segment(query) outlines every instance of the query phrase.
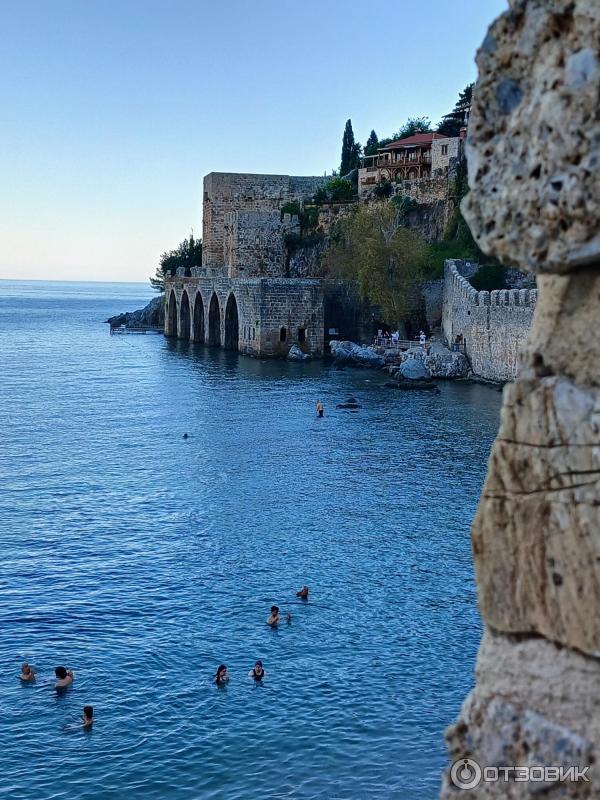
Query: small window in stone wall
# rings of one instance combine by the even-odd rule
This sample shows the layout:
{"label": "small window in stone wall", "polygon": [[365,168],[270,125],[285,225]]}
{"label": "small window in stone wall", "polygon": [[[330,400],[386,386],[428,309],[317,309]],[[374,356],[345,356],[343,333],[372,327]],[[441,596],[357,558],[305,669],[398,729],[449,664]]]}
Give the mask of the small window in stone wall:
{"label": "small window in stone wall", "polygon": [[306,329],[304,328],[299,328],[297,337],[299,342],[304,342],[306,339]]}
{"label": "small window in stone wall", "polygon": [[282,327],[280,330],[280,340],[281,342],[285,342],[287,337],[287,331],[285,327]]}
{"label": "small window in stone wall", "polygon": [[441,147],[441,151],[442,155],[447,155],[448,153],[448,145],[442,145]]}

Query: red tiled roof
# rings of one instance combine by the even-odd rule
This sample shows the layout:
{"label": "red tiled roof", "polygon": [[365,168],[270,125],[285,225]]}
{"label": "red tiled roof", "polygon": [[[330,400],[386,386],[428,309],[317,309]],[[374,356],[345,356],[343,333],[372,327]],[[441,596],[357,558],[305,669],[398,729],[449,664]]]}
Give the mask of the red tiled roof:
{"label": "red tiled roof", "polygon": [[395,149],[400,147],[424,145],[429,145],[435,139],[443,139],[448,137],[441,134],[435,133],[420,133],[392,142],[384,147],[383,150]]}

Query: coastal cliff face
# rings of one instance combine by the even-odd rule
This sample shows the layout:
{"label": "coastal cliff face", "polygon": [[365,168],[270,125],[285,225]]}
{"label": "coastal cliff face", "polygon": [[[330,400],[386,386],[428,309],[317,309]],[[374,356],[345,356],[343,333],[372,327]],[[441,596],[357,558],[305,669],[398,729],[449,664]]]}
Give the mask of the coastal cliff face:
{"label": "coastal cliff face", "polygon": [[597,331],[600,312],[600,111],[600,7],[596,0],[511,0],[509,9],[491,28],[478,55],[479,76],[470,124],[468,150],[471,191],[462,209],[482,249],[539,275],[534,321],[516,382],[505,389],[501,423],[472,532],[479,601],[485,629],[478,658],[475,688],[466,699],[458,720],[446,733],[452,761],[471,759],[483,767],[497,766],[586,767],[589,782],[480,781],[474,788],[460,787],[447,771],[440,796],[446,800],[461,793],[472,798],[527,798],[543,790],[545,797],[600,797],[600,338]]}

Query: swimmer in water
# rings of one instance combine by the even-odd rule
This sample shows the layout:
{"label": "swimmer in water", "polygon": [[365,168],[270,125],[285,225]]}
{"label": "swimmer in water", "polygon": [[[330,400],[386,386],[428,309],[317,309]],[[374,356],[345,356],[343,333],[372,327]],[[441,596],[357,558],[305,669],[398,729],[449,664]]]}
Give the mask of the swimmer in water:
{"label": "swimmer in water", "polygon": [[296,593],[296,596],[303,600],[308,600],[309,592],[309,587],[305,585]]}
{"label": "swimmer in water", "polygon": [[324,407],[320,400],[318,401],[316,405],[316,412],[318,417],[323,417],[324,415]]}
{"label": "swimmer in water", "polygon": [[68,670],[63,666],[59,666],[55,668],[55,673],[57,680],[55,684],[55,689],[61,689],[68,688],[72,683],[74,678],[74,674],[72,670]]}
{"label": "swimmer in water", "polygon": [[93,707],[90,705],[86,705],[83,709],[83,713],[82,717],[83,721],[83,728],[91,728],[93,724]]}
{"label": "swimmer in water", "polygon": [[[276,627],[281,620],[279,609],[275,604],[271,608],[271,612],[269,617],[266,621],[267,625],[271,627]],[[286,615],[286,620],[289,624],[291,621],[291,613],[288,612]]]}
{"label": "swimmer in water", "polygon": [[263,667],[262,661],[258,660],[255,664],[253,668],[249,673],[249,677],[253,678],[254,680],[259,681],[263,679],[267,674]]}
{"label": "swimmer in water", "polygon": [[229,677],[226,665],[220,664],[214,676],[213,680],[215,684],[219,685],[223,685],[229,681]]}
{"label": "swimmer in water", "polygon": [[27,662],[23,662],[21,669],[20,680],[24,682],[31,682],[35,681],[35,671]]}

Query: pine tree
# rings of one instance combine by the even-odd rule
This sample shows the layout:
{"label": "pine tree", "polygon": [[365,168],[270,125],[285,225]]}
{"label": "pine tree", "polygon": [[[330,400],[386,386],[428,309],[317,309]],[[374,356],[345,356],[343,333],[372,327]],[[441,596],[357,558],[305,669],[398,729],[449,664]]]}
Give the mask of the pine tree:
{"label": "pine tree", "polygon": [[359,166],[361,151],[361,145],[355,141],[351,121],[352,120],[348,119],[345,126],[343,137],[341,158],[340,171],[340,176],[344,176]]}
{"label": "pine tree", "polygon": [[376,133],[374,129],[371,132],[364,148],[364,155],[367,156],[376,155],[379,144],[379,141]]}
{"label": "pine tree", "polygon": [[469,112],[472,100],[473,82],[465,87],[465,89],[459,93],[459,97],[452,111],[444,116],[438,128],[438,132],[449,137],[455,137],[459,135],[461,129],[465,124],[465,115]]}

